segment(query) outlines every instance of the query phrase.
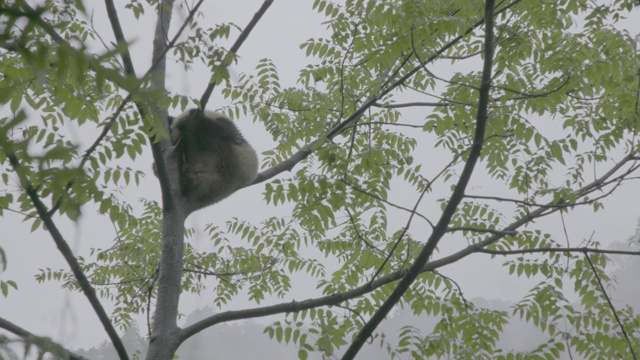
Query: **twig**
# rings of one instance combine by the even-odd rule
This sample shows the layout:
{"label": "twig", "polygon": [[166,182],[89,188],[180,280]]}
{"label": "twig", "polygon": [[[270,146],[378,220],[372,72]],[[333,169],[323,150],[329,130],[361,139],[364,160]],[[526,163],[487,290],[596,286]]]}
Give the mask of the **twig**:
{"label": "twig", "polygon": [[415,215],[421,218],[427,222],[433,228],[433,223],[425,216],[413,210],[396,204],[382,198],[381,197],[371,193],[352,184],[347,180],[343,178],[341,181],[350,187],[359,192],[374,198],[392,207],[405,211],[409,213],[415,213]]}
{"label": "twig", "polygon": [[517,235],[517,231],[507,231],[492,229],[470,227],[466,226],[468,227],[448,227],[446,232],[468,231],[482,233],[490,233],[502,235]]}
{"label": "twig", "polygon": [[[406,224],[403,228],[402,232],[399,236],[389,253],[383,262],[378,268],[375,274],[374,274],[369,282],[371,283],[380,273],[389,260],[404,237],[410,226],[414,216],[417,212],[417,208],[421,202],[425,194],[429,187],[425,187],[425,189],[421,193],[416,202],[411,212]],[[368,337],[372,335],[370,333]]]}
{"label": "twig", "polygon": [[[255,26],[273,2],[273,0],[265,0],[259,10],[254,15],[254,16],[242,32],[227,54],[225,56],[222,61],[222,66],[226,67],[230,65],[232,58],[238,51]],[[209,83],[200,100],[200,108],[204,110],[214,89],[217,84],[215,81]]]}
{"label": "twig", "polygon": [[374,103],[373,105],[374,107],[387,108],[396,108],[417,107],[436,107],[441,106],[443,107],[452,105],[450,103],[436,102],[410,102],[408,103],[388,104]]}

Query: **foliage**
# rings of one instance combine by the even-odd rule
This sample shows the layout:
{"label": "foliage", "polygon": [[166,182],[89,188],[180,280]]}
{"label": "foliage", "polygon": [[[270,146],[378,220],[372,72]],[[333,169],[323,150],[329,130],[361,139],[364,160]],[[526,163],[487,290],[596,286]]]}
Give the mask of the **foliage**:
{"label": "foliage", "polygon": [[[186,230],[187,239],[202,229],[211,240],[203,249],[186,242],[181,290],[207,298],[232,320],[270,315],[268,305],[282,303],[285,316],[264,329],[269,337],[298,346],[301,360],[316,352],[327,358],[338,356],[390,293],[420,251],[457,182],[473,141],[482,68],[478,65],[483,50],[482,3],[471,2],[349,0],[343,3],[316,0],[312,7],[326,18],[328,37],[313,37],[299,46],[311,63],[300,69],[296,85],[282,84],[278,63],[267,58],[232,82],[226,65],[237,58],[218,42],[238,35],[238,25],[193,23],[168,54],[186,71],[205,64],[226,101],[222,109],[238,118],[251,117],[268,132],[275,145],[261,155],[265,171],[293,161],[294,170],[264,182],[264,202],[287,216],[266,216],[256,224],[237,217]],[[489,121],[477,172],[484,174],[493,192],[467,193],[452,219],[446,239],[466,240],[452,256],[436,255],[400,302],[404,308],[439,319],[434,328],[403,327],[397,341],[378,333],[374,339],[394,358],[471,358],[485,359],[557,358],[569,350],[585,358],[631,357],[640,352],[640,316],[628,306],[611,307],[606,290],[615,281],[607,276],[608,257],[588,251],[555,251],[567,245],[533,220],[546,215],[568,212],[581,205],[600,211],[603,198],[638,172],[638,38],[618,23],[633,10],[633,0],[593,5],[578,1],[548,2],[515,0],[497,5],[496,40]],[[54,215],[77,221],[83,209],[93,206],[114,224],[113,245],[76,258],[102,300],[116,305],[110,319],[122,330],[131,327],[134,316],[149,315],[157,295],[163,211],[155,200],[143,200],[141,206],[121,196],[121,189],[135,187],[150,169],[133,162],[143,156],[149,138],[164,133],[154,115],[140,116],[141,104],[158,103],[178,112],[199,101],[181,94],[164,95],[120,68],[123,43],[98,54],[92,48],[103,36],[93,29],[79,2],[49,1],[45,9],[28,9],[18,0],[0,4],[0,19],[4,24],[0,39],[0,104],[8,107],[0,120],[1,216],[6,209],[21,212],[33,231],[47,230],[31,195],[41,198]],[[479,307],[465,298],[457,283],[436,270],[482,250],[494,254],[512,277],[534,278],[537,283],[509,312]],[[502,348],[499,339],[512,319],[523,319],[545,334],[547,340],[526,351]],[[60,280],[67,289],[82,290],[74,274],[66,269],[41,269],[38,281]],[[307,308],[295,290],[300,278],[314,283],[323,302]],[[124,8],[138,18],[153,16],[156,1],[132,1]],[[230,304],[246,296],[256,309],[232,316]],[[96,141],[95,146],[77,141],[70,126]],[[0,282],[3,297],[18,285],[10,280]],[[295,157],[311,143],[309,156]],[[413,202],[402,205],[406,193]],[[0,248],[0,264],[7,263]]]}

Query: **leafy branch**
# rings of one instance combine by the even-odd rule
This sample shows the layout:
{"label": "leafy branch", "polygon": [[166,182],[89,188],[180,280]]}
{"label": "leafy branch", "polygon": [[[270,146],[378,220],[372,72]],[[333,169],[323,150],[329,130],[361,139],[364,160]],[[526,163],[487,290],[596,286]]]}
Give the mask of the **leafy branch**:
{"label": "leafy branch", "polygon": [[485,127],[489,116],[488,109],[490,98],[494,49],[493,39],[495,0],[486,0],[484,17],[485,27],[484,54],[485,53],[481,84],[479,90],[479,99],[473,145],[458,182],[439,220],[426,244],[407,272],[388,298],[376,311],[369,321],[364,325],[343,356],[343,360],[353,359],[366,341],[377,327],[397,303],[422,271],[423,268],[431,256],[441,238],[445,235],[448,226],[458,206],[464,197],[464,193],[481,153],[485,135]]}
{"label": "leafy branch", "polygon": [[588,253],[585,250],[584,254],[594,275],[601,290],[603,295],[605,298],[623,335],[626,340],[629,350],[634,360],[638,359],[637,358],[634,349],[628,334],[620,319],[614,306],[609,296],[608,295],[599,275]]}
{"label": "leafy branch", "polygon": [[[402,269],[397,271],[387,274],[348,291],[311,299],[283,303],[269,306],[240,310],[223,312],[213,315],[180,330],[179,340],[180,344],[197,333],[217,324],[225,322],[301,311],[323,306],[332,306],[367,294],[383,286],[399,280],[406,276],[410,269]],[[451,255],[425,263],[419,270],[420,273],[430,272],[442,267],[452,264],[474,253],[504,254],[508,255],[515,252],[490,250],[485,248],[503,238],[506,234],[510,234],[522,226],[536,219],[559,211],[550,202],[546,208],[540,208],[525,215],[500,231],[491,235],[484,240],[466,247]],[[629,155],[620,160],[604,175],[574,192],[576,199],[586,196],[590,191],[599,188],[621,168],[630,161],[634,159],[634,155]],[[606,250],[590,248],[544,248],[521,250],[525,252],[573,252],[582,253],[586,251],[594,253],[604,253],[632,255],[640,255],[640,253],[633,252],[627,253],[614,250]]]}
{"label": "leafy branch", "polygon": [[31,201],[44,225],[54,241],[58,249],[65,259],[72,271],[82,291],[89,301],[115,348],[120,358],[124,360],[128,359],[127,353],[115,329],[111,323],[109,317],[104,309],[97,296],[94,289],[88,280],[67,242],[59,231],[48,210],[40,198],[37,191],[24,174],[20,171],[21,166],[17,157],[10,149],[4,149],[11,165],[18,176],[21,184],[25,192]]}

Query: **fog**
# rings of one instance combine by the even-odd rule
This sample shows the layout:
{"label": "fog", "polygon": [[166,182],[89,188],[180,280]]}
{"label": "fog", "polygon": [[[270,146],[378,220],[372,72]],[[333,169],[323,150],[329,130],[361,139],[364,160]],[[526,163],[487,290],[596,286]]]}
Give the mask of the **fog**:
{"label": "fog", "polygon": [[[101,344],[108,338],[83,294],[63,290],[58,282],[37,283],[34,277],[41,269],[68,269],[49,235],[41,230],[31,233],[22,215],[6,211],[0,219],[0,245],[7,254],[7,269],[0,276],[4,280],[15,280],[18,284],[18,291],[10,291],[8,298],[0,297],[0,316],[38,335],[47,336],[70,348],[88,350]],[[239,62],[231,68],[232,78],[237,79],[240,73],[251,73],[260,59],[271,58],[278,68],[283,86],[295,86],[299,69],[316,60],[307,58],[299,46],[305,39],[322,37],[325,32],[324,19],[311,9],[312,1],[281,0],[275,2],[241,49]],[[603,247],[622,246],[636,233],[640,215],[638,183],[631,182],[620,187],[613,196],[604,200],[605,209],[593,214],[591,208],[579,209],[560,218],[556,215],[537,221],[537,226],[544,228],[562,240],[576,246],[589,239],[599,241]],[[521,298],[539,280],[510,277],[507,269],[488,255],[476,254],[462,262],[444,267],[440,271],[457,282],[467,299],[475,299],[490,308],[507,309],[512,302]],[[267,206],[263,200],[264,184],[259,184],[237,193],[217,205],[191,215],[186,226],[201,229],[205,223],[213,222],[221,224],[234,216],[255,222],[270,216],[287,213],[289,208]],[[56,219],[76,255],[88,256],[90,248],[107,248],[116,235],[110,220],[97,216],[97,209],[86,205],[78,222]],[[274,317],[250,322],[233,324],[207,330],[208,340],[203,340],[203,334],[186,343],[181,358],[194,358],[190,351],[207,352],[210,345],[242,343],[247,337],[259,334],[263,325],[270,323]],[[120,14],[126,37],[132,41],[132,56],[139,75],[148,68],[155,16],[150,13],[140,22],[122,10]],[[263,1],[206,1],[201,9],[205,15],[199,20],[213,23],[231,22],[244,27]],[[207,85],[209,70],[200,66],[186,72],[174,63],[168,69],[167,84],[170,91],[198,97]],[[640,273],[637,259],[620,258],[619,268],[612,270],[619,280],[614,300],[618,303],[640,303],[640,291],[634,275]],[[122,189],[123,198],[133,202],[140,197],[160,201],[160,188],[151,171],[152,157],[148,147],[140,159],[128,165],[148,173],[138,188],[134,185]],[[240,358],[254,354],[275,354],[271,359],[295,358],[297,350],[268,340],[263,334],[258,347],[238,347],[243,353],[220,358]],[[179,321],[183,325],[212,310],[206,294],[199,296],[185,294],[181,299],[180,311],[187,316]],[[273,141],[259,125],[242,118],[239,125],[244,135],[259,153],[273,147]],[[398,310],[392,318],[383,323],[383,329],[393,329],[402,324],[418,324],[427,330],[434,320],[422,321]],[[437,169],[442,160],[434,152],[429,136],[423,135],[418,152],[426,155],[417,161]],[[95,26],[101,34],[112,34],[106,16],[96,16],[104,12],[102,2],[85,2],[87,6],[95,6]],[[469,187],[470,194],[492,191],[487,175],[477,170]],[[317,294],[314,284],[297,281],[290,299],[302,300]],[[390,197],[396,203],[412,207],[416,194],[401,188],[393,188]],[[451,253],[466,245],[465,239],[440,243],[438,256]],[[439,189],[427,201],[433,201],[423,212],[431,218],[440,211],[439,205],[432,200],[445,196],[447,189]],[[423,224],[414,224],[410,231],[416,239],[428,235],[428,227]],[[204,234],[198,232],[189,242],[197,248],[206,248],[208,241]],[[85,146],[92,142],[92,135],[70,128]],[[208,106],[213,109],[226,105],[220,95],[215,92]],[[406,220],[403,213],[390,209],[391,223],[399,224]],[[363,353],[362,358],[379,358],[377,346],[370,346]],[[242,299],[231,304],[227,310],[251,307],[252,303]],[[136,319],[141,335],[146,336],[146,318]],[[424,115],[406,112],[407,119],[418,122],[424,119]],[[177,9],[173,25],[178,24],[185,13],[184,9]],[[517,339],[509,339],[509,335],[518,333],[507,331],[505,341],[518,347]],[[514,323],[518,331],[526,331],[526,324]],[[637,34],[640,28],[639,23],[631,29]],[[110,304],[104,303],[107,313],[112,309]],[[101,45],[96,42],[95,51],[101,51]],[[234,41],[237,34],[233,32],[229,42]],[[446,68],[434,68],[445,72]]]}

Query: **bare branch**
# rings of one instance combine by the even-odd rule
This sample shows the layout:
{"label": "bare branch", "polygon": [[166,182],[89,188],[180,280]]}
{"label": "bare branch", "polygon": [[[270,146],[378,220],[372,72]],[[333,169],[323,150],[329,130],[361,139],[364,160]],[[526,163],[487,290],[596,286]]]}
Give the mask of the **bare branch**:
{"label": "bare branch", "polygon": [[569,82],[571,77],[567,75],[560,85],[555,88],[545,92],[541,93],[534,94],[530,94],[522,92],[512,89],[500,86],[495,86],[496,89],[502,90],[506,92],[511,92],[520,95],[516,97],[506,99],[510,101],[519,100],[526,100],[536,98],[545,97],[549,95],[559,91]]}
{"label": "bare branch", "polygon": [[121,47],[121,55],[125,71],[127,74],[135,76],[135,72],[131,56],[129,50],[128,45],[124,36],[123,31],[118,18],[118,14],[114,4],[112,0],[105,0],[105,4],[107,12],[115,38],[116,38],[117,46]]}
{"label": "bare branch", "polygon": [[391,108],[389,109],[395,108],[418,107],[429,107],[446,106],[450,106],[451,104],[452,103],[434,102],[408,102],[410,103],[388,104],[374,103],[373,105],[374,107],[385,108]]}
{"label": "bare branch", "polygon": [[456,287],[460,296],[463,301],[464,304],[467,309],[469,308],[468,302],[465,297],[463,293],[462,289],[458,283],[453,279],[449,277],[444,275],[438,271],[433,271],[436,275],[441,277],[453,283]]}
{"label": "bare branch", "polygon": [[[54,40],[58,45],[63,46],[69,49],[77,50],[61,36],[56,31],[54,27],[46,22],[41,16],[42,10],[38,9],[34,9],[25,1],[21,1],[20,5],[23,10],[21,13],[16,12],[15,16],[24,16],[32,20]],[[134,88],[129,80],[123,76],[116,70],[103,67],[101,65],[91,61],[93,57],[87,57],[87,60],[90,60],[88,65],[90,69],[95,70],[99,68],[102,74],[109,80],[120,87],[128,91],[132,91]],[[14,48],[18,47],[23,48],[18,44],[12,44],[9,46]]]}
{"label": "bare branch", "polygon": [[356,234],[356,235],[361,242],[362,242],[368,247],[373,250],[375,250],[381,253],[385,256],[389,256],[391,255],[384,252],[384,251],[378,248],[362,236],[357,226],[357,224],[352,214],[347,207],[346,209],[345,209],[348,215],[351,226]]}
{"label": "bare branch", "polygon": [[383,262],[378,268],[376,272],[373,276],[370,281],[371,282],[378,276],[395,251],[397,247],[400,243],[404,237],[410,226],[414,216],[417,212],[417,209],[429,187],[428,185],[421,193],[416,201],[408,219],[405,226],[403,228],[401,233],[387,256]]}
{"label": "bare branch", "polygon": [[476,252],[495,255],[516,255],[538,253],[551,253],[555,252],[568,253],[596,253],[614,255],[623,255],[640,256],[640,251],[632,251],[612,250],[584,247],[568,247],[564,248],[560,247],[548,248],[523,249],[515,250],[495,250],[483,248],[477,248]]}
{"label": "bare branch", "polygon": [[517,235],[518,231],[505,231],[493,229],[480,228],[470,227],[448,227],[446,232],[468,231],[482,233],[490,233],[499,234],[504,236],[509,235]]}

